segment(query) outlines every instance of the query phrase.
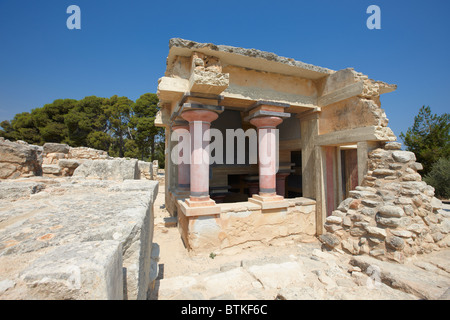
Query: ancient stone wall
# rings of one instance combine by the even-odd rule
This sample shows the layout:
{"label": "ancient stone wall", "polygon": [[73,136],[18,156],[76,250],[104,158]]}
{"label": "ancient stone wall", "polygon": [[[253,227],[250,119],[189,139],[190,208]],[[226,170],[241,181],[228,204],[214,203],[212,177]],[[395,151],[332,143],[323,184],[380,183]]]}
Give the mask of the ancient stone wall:
{"label": "ancient stone wall", "polygon": [[21,177],[28,177],[42,174],[42,167],[41,169],[43,148],[42,147],[30,145],[23,141],[12,142],[1,137],[0,138],[0,179],[13,179]]}
{"label": "ancient stone wall", "polygon": [[343,250],[353,255],[368,254],[383,260],[388,259],[403,263],[405,258],[417,254],[426,253],[450,246],[450,218],[441,209],[442,205],[441,201],[434,197],[434,188],[423,182],[418,171],[422,169],[422,165],[417,163],[414,153],[400,150],[400,143],[388,143],[382,148],[376,149],[369,153],[368,172],[361,186],[350,192],[350,197],[344,200],[334,212],[326,219],[325,228],[328,232],[319,237],[325,247],[338,250]]}
{"label": "ancient stone wall", "polygon": [[12,142],[1,138],[0,143],[0,179],[10,179],[36,176],[59,177],[69,177],[75,174],[80,177],[85,177],[110,180],[139,179],[153,180],[154,176],[153,163],[142,161],[136,159],[120,158],[116,158],[110,157],[106,151],[83,147],[71,147],[67,144],[51,143],[46,143],[42,146],[37,146],[29,144],[23,141]]}

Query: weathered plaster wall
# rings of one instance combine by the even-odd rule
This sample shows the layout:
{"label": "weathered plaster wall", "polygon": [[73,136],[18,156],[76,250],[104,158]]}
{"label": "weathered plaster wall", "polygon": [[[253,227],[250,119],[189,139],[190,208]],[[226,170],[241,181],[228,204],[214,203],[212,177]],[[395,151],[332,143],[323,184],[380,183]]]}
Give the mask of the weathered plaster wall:
{"label": "weathered plaster wall", "polygon": [[224,204],[219,204],[222,213],[213,216],[193,217],[186,217],[179,209],[178,214],[179,228],[185,245],[195,251],[214,251],[235,248],[250,247],[256,244],[268,245],[276,241],[292,240],[303,241],[310,241],[314,239],[315,231],[315,201],[303,198],[288,199],[289,207],[282,209],[272,209],[262,211],[260,206],[250,202],[243,202]]}

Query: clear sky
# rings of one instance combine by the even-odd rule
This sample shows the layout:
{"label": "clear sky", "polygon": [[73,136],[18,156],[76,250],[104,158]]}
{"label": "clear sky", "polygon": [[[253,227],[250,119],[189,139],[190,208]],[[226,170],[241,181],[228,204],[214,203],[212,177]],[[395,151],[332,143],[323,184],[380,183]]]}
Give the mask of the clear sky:
{"label": "clear sky", "polygon": [[[390,121],[389,125],[397,136],[408,129],[422,105],[429,105],[433,113],[441,114],[449,111],[450,71],[450,0],[374,0],[256,1],[238,0],[219,1],[209,0],[182,1],[94,0],[0,0],[0,120],[11,120],[16,113],[29,111],[59,98],[81,99],[90,95],[109,97],[115,94],[135,100],[146,92],[156,92],[158,78],[164,75],[169,39],[176,37],[202,42],[258,49],[335,70],[352,67],[374,79],[399,85],[397,91],[383,95],[381,101]],[[68,5],[79,5],[81,12],[81,30],[69,30],[66,25]],[[381,30],[369,30],[366,25],[368,5],[379,5],[381,12]]]}

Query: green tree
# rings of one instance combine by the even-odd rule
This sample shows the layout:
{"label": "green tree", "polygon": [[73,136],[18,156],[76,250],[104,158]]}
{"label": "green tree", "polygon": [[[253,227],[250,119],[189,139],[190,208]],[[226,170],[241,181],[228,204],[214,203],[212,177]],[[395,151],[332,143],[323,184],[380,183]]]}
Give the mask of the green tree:
{"label": "green tree", "polygon": [[65,115],[76,105],[77,101],[73,99],[58,99],[47,105],[41,108],[32,109],[32,115],[35,127],[39,130],[41,137],[44,142],[53,142],[60,143],[66,141],[68,138],[68,131],[64,119]]}
{"label": "green tree", "polygon": [[0,123],[0,128],[1,126],[2,130],[0,130],[0,137],[4,137],[5,139],[12,140],[17,140],[16,132],[15,131],[10,121],[6,120],[5,120]]}
{"label": "green tree", "polygon": [[68,134],[67,138],[64,142],[74,147],[84,146],[91,147],[98,144],[92,140],[92,135],[90,139],[87,137],[93,132],[98,131],[106,133],[108,129],[107,118],[103,105],[105,98],[90,96],[78,101],[75,105],[64,117],[64,122],[67,128]]}
{"label": "green tree", "polygon": [[409,128],[406,133],[401,132],[400,137],[403,141],[407,150],[415,153],[418,162],[422,163],[424,169],[421,174],[425,175],[429,173],[434,163],[440,158],[450,158],[450,140],[449,136],[450,124],[450,115],[446,113],[441,115],[432,114],[429,106],[423,106],[415,117],[413,126]]}
{"label": "green tree", "polygon": [[143,160],[146,159],[152,161],[160,157],[156,157],[158,144],[161,140],[164,141],[164,132],[163,128],[156,127],[154,123],[155,121],[156,115],[159,110],[158,103],[159,101],[157,95],[152,93],[147,93],[140,96],[136,101],[133,107],[134,116],[131,118],[132,134],[133,136],[139,151],[139,158]]}
{"label": "green tree", "polygon": [[23,140],[31,144],[36,144],[41,145],[44,141],[34,123],[32,114],[28,112],[21,112],[23,113],[16,114],[14,118],[11,122],[11,124],[15,132],[15,135],[18,140]]}
{"label": "green tree", "polygon": [[450,199],[450,158],[441,158],[433,164],[431,169],[429,173],[424,177],[424,181],[435,188],[435,193],[436,197],[443,199]]}
{"label": "green tree", "polygon": [[125,97],[119,97],[115,95],[104,101],[104,112],[107,117],[108,129],[112,138],[112,145],[110,149],[114,156],[124,157],[126,150],[126,142],[128,139],[132,139],[130,124],[130,119],[132,115],[132,109],[133,101]]}
{"label": "green tree", "polygon": [[156,114],[159,110],[157,94],[147,93],[139,98],[136,103],[126,97],[119,97],[115,95],[109,98],[89,96],[78,101],[73,99],[58,99],[39,108],[35,108],[30,112],[24,112],[16,115],[12,121],[4,121],[0,123],[0,136],[13,140],[23,140],[29,143],[42,145],[46,142],[66,143],[73,147],[84,146],[107,151],[112,156],[129,157],[150,160],[158,159],[160,163],[164,163],[164,130],[154,125]]}

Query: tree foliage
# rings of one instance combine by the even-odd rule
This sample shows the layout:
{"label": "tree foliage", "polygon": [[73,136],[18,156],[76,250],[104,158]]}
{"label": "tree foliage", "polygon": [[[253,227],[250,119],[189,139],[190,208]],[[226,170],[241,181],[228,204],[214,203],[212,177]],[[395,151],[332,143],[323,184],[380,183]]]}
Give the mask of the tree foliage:
{"label": "tree foliage", "polygon": [[441,158],[435,163],[434,163],[429,173],[424,177],[424,181],[428,184],[433,186],[435,189],[435,193],[436,197],[443,199],[450,199],[450,158]]}
{"label": "tree foliage", "polygon": [[111,156],[130,157],[150,161],[158,159],[160,163],[164,163],[164,130],[154,125],[156,114],[159,110],[157,94],[146,93],[134,102],[126,97],[113,96],[109,98],[89,96],[80,100],[68,99],[59,99],[31,111],[18,114],[10,121],[1,121],[0,126],[0,136],[10,140],[23,140],[29,143],[41,145],[47,142],[65,143],[75,147],[84,146],[107,151]]}
{"label": "tree foliage", "polygon": [[422,163],[424,169],[421,173],[425,175],[430,172],[433,165],[435,163],[441,158],[450,158],[450,139],[449,135],[450,125],[450,115],[446,113],[441,115],[432,114],[429,106],[423,106],[415,117],[413,126],[409,128],[406,133],[401,132],[400,137],[403,141],[408,151],[415,152],[418,162]]}

